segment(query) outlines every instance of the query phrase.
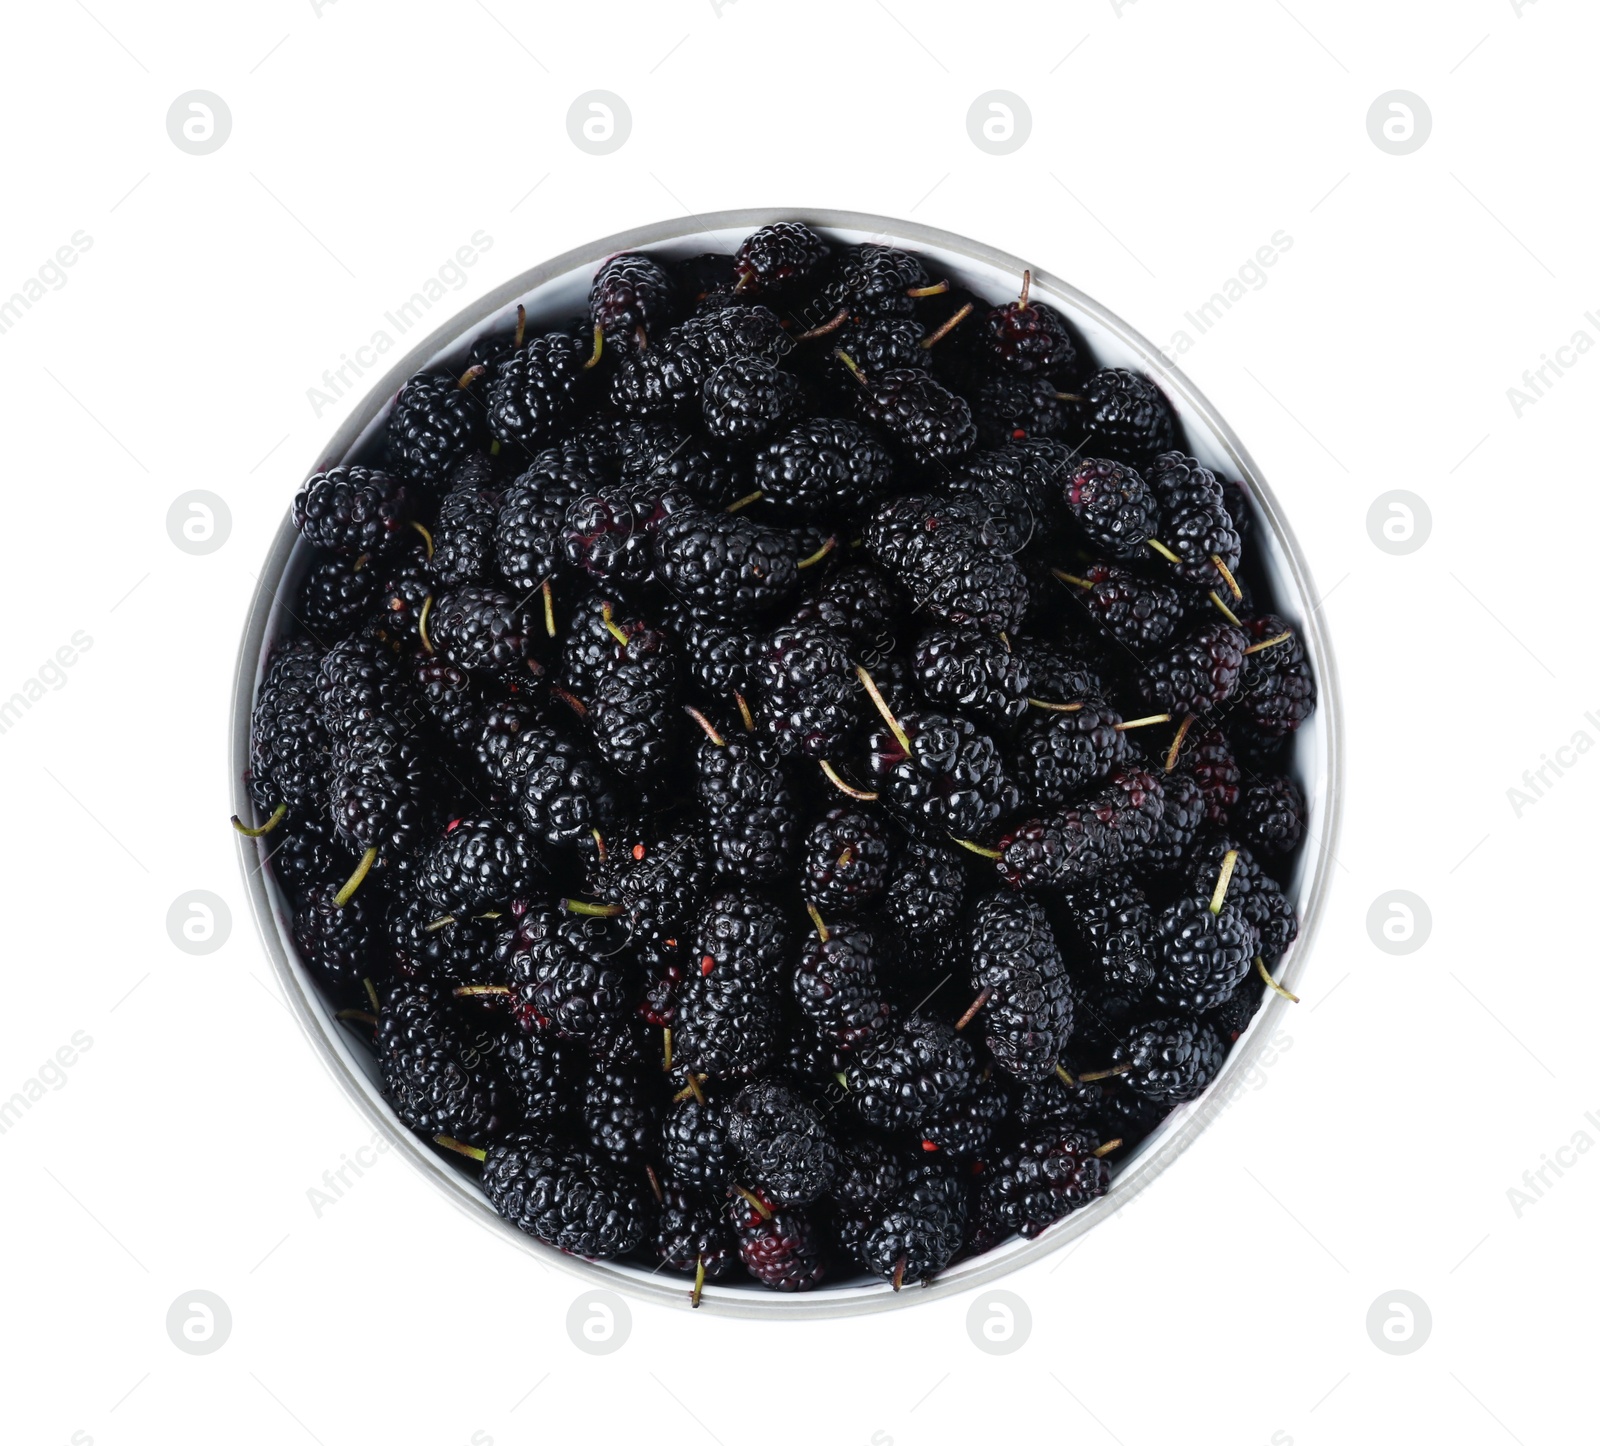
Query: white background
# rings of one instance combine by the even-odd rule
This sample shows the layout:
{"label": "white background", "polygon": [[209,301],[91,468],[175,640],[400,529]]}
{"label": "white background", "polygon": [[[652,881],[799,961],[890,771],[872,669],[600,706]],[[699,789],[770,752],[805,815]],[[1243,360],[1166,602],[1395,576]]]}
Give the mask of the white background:
{"label": "white background", "polygon": [[[0,1140],[5,1218],[0,1409],[7,1441],[46,1443],[626,1441],[875,1445],[1020,1438],[1094,1443],[1568,1442],[1591,1436],[1599,1151],[1570,1155],[1518,1212],[1507,1192],[1581,1131],[1600,1142],[1592,901],[1599,758],[1586,753],[1518,816],[1506,791],[1597,717],[1593,410],[1600,356],[1586,354],[1518,416],[1506,391],[1582,327],[1596,339],[1594,13],[1574,0],[1282,0],[923,4],[908,0],[690,0],[536,7],[521,0],[269,0],[249,6],[92,0],[9,11],[1,108],[8,162],[0,298],[82,231],[93,243],[0,340],[6,508],[0,698],[23,686],[80,629],[92,644],[1,738],[8,995],[0,1012],[0,1098],[25,1085],[80,1030],[93,1042]],[[248,921],[227,822],[226,715],[236,639],[269,537],[343,410],[314,411],[306,392],[480,229],[493,239],[449,307],[566,248],[645,220],[744,204],[851,207],[936,224],[1021,254],[1088,291],[1160,342],[1280,229],[1293,246],[1181,361],[1250,447],[1289,513],[1325,597],[1347,699],[1349,790],[1331,908],[1275,1064],[1150,1191],[1070,1252],[1007,1280],[1033,1316],[1024,1348],[996,1358],[968,1338],[968,1298],[838,1324],[756,1325],[634,1306],[630,1338],[605,1358],[577,1350],[565,1321],[580,1284],[505,1248],[386,1155],[318,1216],[307,1193],[370,1139],[289,1018]],[[568,104],[596,87],[626,99],[633,133],[613,155],[585,155],[567,136]],[[168,1305],[199,1288],[227,1301],[232,1335],[210,1356],[180,1353],[165,1330]],[[224,496],[233,520],[224,546],[193,557],[168,540],[168,506],[196,487]],[[1033,131],[1013,155],[989,156],[968,139],[967,107],[994,88],[1025,99]],[[186,155],[167,135],[168,106],[193,88],[225,98],[233,130],[211,155]],[[1368,135],[1369,105],[1395,88],[1425,99],[1433,131],[1412,155],[1387,155]],[[169,942],[168,906],[200,888],[232,905],[231,937],[201,958]],[[1368,1338],[1368,1307],[1402,1288],[1427,1302],[1432,1334],[1414,1354],[1388,1355]],[[1432,936],[1404,958],[1374,946],[1366,911],[1393,888],[1427,901]],[[1373,544],[1367,509],[1396,487],[1426,499],[1432,534],[1405,557]]]}

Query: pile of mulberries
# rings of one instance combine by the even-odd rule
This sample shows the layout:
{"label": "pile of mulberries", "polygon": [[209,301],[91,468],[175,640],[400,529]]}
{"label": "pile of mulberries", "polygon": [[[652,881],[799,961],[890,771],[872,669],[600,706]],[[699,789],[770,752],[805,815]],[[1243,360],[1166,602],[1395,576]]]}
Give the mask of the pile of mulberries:
{"label": "pile of mulberries", "polygon": [[1098,365],[1069,320],[1029,291],[988,304],[894,246],[839,244],[797,221],[761,228],[732,255],[610,257],[598,271],[585,314],[491,332],[406,384],[370,447],[307,478],[293,506],[304,556],[257,693],[248,778],[260,851],[290,904],[297,949],[343,1021],[375,1050],[383,1086],[403,1123],[460,1158],[504,1217],[559,1250],[678,1273],[690,1292],[747,1279],[787,1292],[874,1274],[901,1289],[1019,1234],[1032,1237],[1095,1198],[1171,1109],[1201,1095],[1274,983],[1298,929],[1291,891],[1309,803],[1293,772],[1293,734],[1315,708],[1318,682],[1302,635],[1245,545],[1243,487],[1186,452],[1182,421],[1150,377]]}

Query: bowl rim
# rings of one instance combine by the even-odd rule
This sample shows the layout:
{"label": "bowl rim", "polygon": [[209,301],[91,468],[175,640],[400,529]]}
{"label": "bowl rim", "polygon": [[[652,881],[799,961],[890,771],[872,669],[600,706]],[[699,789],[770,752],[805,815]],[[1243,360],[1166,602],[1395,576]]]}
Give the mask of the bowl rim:
{"label": "bowl rim", "polygon": [[[1178,396],[1203,421],[1250,492],[1261,524],[1270,529],[1296,592],[1298,627],[1309,650],[1318,683],[1318,707],[1312,718],[1322,740],[1321,825],[1303,846],[1315,851],[1301,897],[1301,928],[1279,976],[1288,987],[1300,980],[1324,917],[1343,810],[1343,704],[1332,645],[1310,569],[1276,498],[1235,431],[1174,362],[1138,331],[1083,291],[1003,250],[922,223],[848,210],[798,207],[750,207],[687,215],[638,226],[580,245],[509,278],[448,318],[399,357],[366,391],[318,452],[312,470],[349,453],[411,375],[457,339],[555,278],[623,251],[689,239],[715,230],[755,228],[778,221],[801,219],[819,230],[865,232],[890,244],[936,248],[1018,275],[1031,269],[1036,293],[1061,298],[1134,352],[1165,391]],[[785,1295],[753,1286],[706,1286],[701,1308],[713,1314],[762,1319],[823,1319],[892,1309],[960,1294],[990,1284],[1044,1259],[1129,1204],[1176,1160],[1233,1098],[1288,1010],[1288,1001],[1273,993],[1232,1049],[1217,1077],[1199,1099],[1174,1109],[1118,1174],[1106,1196],[1069,1215],[1032,1240],[1014,1240],[995,1251],[959,1263],[919,1289],[895,1293],[884,1281]],[[286,931],[265,870],[266,841],[234,835],[251,916],[292,1014],[352,1105],[460,1209],[545,1265],[555,1265],[590,1287],[678,1308],[689,1309],[688,1290],[677,1276],[663,1277],[626,1263],[575,1258],[538,1241],[497,1216],[468,1177],[400,1123],[350,1053],[349,1044],[286,942]],[[253,816],[248,784],[250,719],[266,638],[298,537],[287,510],[268,550],[242,631],[232,686],[228,787],[231,810],[241,817]]]}

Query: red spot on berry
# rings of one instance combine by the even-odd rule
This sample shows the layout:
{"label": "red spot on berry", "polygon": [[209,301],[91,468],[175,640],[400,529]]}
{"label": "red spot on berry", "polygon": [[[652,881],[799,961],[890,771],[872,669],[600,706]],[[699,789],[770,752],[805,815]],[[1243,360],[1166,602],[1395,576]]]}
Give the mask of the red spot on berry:
{"label": "red spot on berry", "polygon": [[700,963],[701,972],[703,976],[708,975],[712,972],[715,966],[715,962],[714,957],[708,954],[702,956]]}
{"label": "red spot on berry", "polygon": [[1015,428],[1011,435],[1014,440],[1021,440],[1026,439],[1027,433],[1025,429],[1019,428]]}
{"label": "red spot on berry", "polygon": [[642,843],[633,845],[632,856],[636,861],[640,861],[644,859],[646,852],[645,846]]}
{"label": "red spot on berry", "polygon": [[445,832],[448,834],[452,832],[459,826],[462,820],[459,816],[451,819],[446,826]]}
{"label": "red spot on berry", "polygon": [[936,1152],[939,1148],[938,1143],[924,1138],[921,1142],[921,1149],[926,1152]]}
{"label": "red spot on berry", "polygon": [[674,938],[669,938],[664,941],[667,948],[674,948],[678,947],[678,941]]}

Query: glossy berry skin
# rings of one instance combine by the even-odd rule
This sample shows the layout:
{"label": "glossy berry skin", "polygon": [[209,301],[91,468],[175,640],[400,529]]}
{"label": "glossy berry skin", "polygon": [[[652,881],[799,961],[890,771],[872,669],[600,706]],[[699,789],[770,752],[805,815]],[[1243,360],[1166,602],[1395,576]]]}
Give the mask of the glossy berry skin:
{"label": "glossy berry skin", "polygon": [[452,478],[452,487],[441,502],[438,517],[433,529],[434,555],[431,564],[434,579],[441,588],[451,588],[467,584],[490,584],[495,569],[494,534],[501,493],[493,482],[488,460],[477,454],[464,460]]}
{"label": "glossy berry skin", "polygon": [[630,1061],[618,1064],[597,1064],[583,1084],[581,1094],[581,1118],[591,1149],[623,1168],[640,1169],[655,1158],[659,1127],[658,1112],[650,1082],[646,1079],[643,1065]]}
{"label": "glossy berry skin", "polygon": [[340,465],[315,473],[305,481],[295,499],[292,513],[294,524],[307,541],[320,548],[353,556],[361,554],[378,555],[399,545],[416,534],[411,532],[412,500],[404,482],[381,470],[359,465]]}
{"label": "glossy berry skin", "polygon": [[728,1139],[741,1160],[740,1178],[778,1208],[816,1202],[830,1186],[838,1164],[837,1149],[819,1113],[788,1087],[772,1080],[745,1086],[731,1103]]}
{"label": "glossy berry skin", "polygon": [[1209,837],[1197,843],[1189,861],[1188,884],[1192,892],[1209,894],[1220,872],[1221,862],[1227,851],[1234,850],[1237,855],[1226,896],[1229,901],[1238,905],[1256,932],[1260,953],[1271,969],[1298,934],[1298,921],[1294,908],[1274,879],[1264,871],[1249,849],[1227,837]]}
{"label": "glossy berry skin", "polygon": [[883,1130],[912,1130],[961,1095],[977,1073],[971,1047],[947,1022],[929,1016],[913,1014],[895,1029],[887,1031],[849,1064],[845,1072],[851,1103],[866,1122]]}
{"label": "glossy berry skin", "polygon": [[372,910],[382,911],[381,896],[369,898],[364,890],[353,895],[343,907],[333,902],[342,884],[332,881],[314,885],[306,891],[295,910],[292,927],[295,944],[303,957],[322,975],[341,998],[356,999],[362,996],[362,978],[381,977],[383,970],[376,945],[377,921]]}
{"label": "glossy berry skin", "polygon": [[528,897],[544,882],[545,867],[529,837],[520,827],[489,818],[455,820],[422,856],[416,878],[417,888],[439,914],[478,913],[497,904]]}
{"label": "glossy berry skin", "polygon": [[1198,587],[1221,588],[1226,597],[1230,593],[1213,558],[1218,558],[1231,572],[1238,568],[1243,549],[1225,498],[1223,487],[1215,475],[1192,457],[1171,450],[1156,457],[1149,465],[1147,479],[1161,505],[1161,541],[1180,558],[1172,569],[1179,578]]}
{"label": "glossy berry skin", "polygon": [[691,932],[691,972],[700,978],[737,979],[766,988],[774,988],[789,956],[791,936],[782,911],[766,897],[749,890],[728,890],[712,895],[701,908]]}
{"label": "glossy berry skin", "polygon": [[721,747],[706,739],[699,747],[696,788],[707,817],[708,833],[717,867],[726,877],[756,884],[784,872],[792,863],[799,837],[799,815],[781,758],[767,745],[732,736]]}
{"label": "glossy berry skin", "polygon": [[892,1011],[880,979],[880,947],[871,927],[842,918],[828,923],[826,940],[814,932],[805,937],[792,978],[792,991],[799,1008],[828,1043],[841,1050],[862,1050],[891,1026]]}
{"label": "glossy berry skin", "polygon": [[396,476],[412,482],[441,483],[453,466],[477,446],[485,430],[485,394],[488,388],[480,373],[453,374],[420,372],[411,378],[397,395],[386,429],[387,465]]}
{"label": "glossy berry skin", "polygon": [[1099,1142],[1080,1130],[1042,1128],[1024,1137],[984,1178],[980,1209],[1005,1231],[1015,1231],[1032,1239],[1060,1218],[1104,1195],[1110,1184],[1110,1168],[1093,1154]]}
{"label": "glossy berry skin", "polygon": [[1242,772],[1227,737],[1220,729],[1201,730],[1196,727],[1187,737],[1179,755],[1179,763],[1187,767],[1200,787],[1206,803],[1206,822],[1220,828],[1226,828],[1241,797]]}
{"label": "glossy berry skin", "polygon": [[1263,746],[1270,746],[1296,730],[1314,710],[1316,702],[1316,683],[1299,637],[1282,618],[1270,614],[1248,621],[1245,629],[1252,645],[1266,643],[1288,631],[1290,636],[1246,657],[1237,705],[1230,719],[1233,728]]}
{"label": "glossy berry skin", "polygon": [[1227,1051],[1211,1025],[1187,1018],[1163,1018],[1138,1026],[1116,1052],[1117,1061],[1132,1066],[1123,1077],[1129,1089],[1146,1099],[1171,1106],[1199,1097],[1220,1069]]}
{"label": "glossy berry skin", "polygon": [[1081,700],[1082,706],[1073,712],[1033,710],[1018,736],[1013,766],[1017,784],[1028,804],[1038,807],[1059,807],[1084,790],[1102,782],[1127,756],[1126,735],[1115,728],[1123,719],[1105,700],[1091,696]]}
{"label": "glossy berry skin", "polygon": [[520,1002],[513,1004],[519,1018],[536,1028],[549,1030],[565,1039],[592,1039],[623,1016],[633,1001],[638,985],[637,969],[626,956],[624,933],[609,919],[589,917],[531,917],[518,936],[518,949],[510,963]]}
{"label": "glossy berry skin", "polygon": [[972,913],[970,986],[974,996],[989,991],[977,1018],[990,1054],[1001,1069],[1026,1084],[1052,1074],[1073,1030],[1073,995],[1065,964],[1043,905],[1015,894],[995,894],[981,901]]}
{"label": "glossy berry skin", "polygon": [[329,740],[323,720],[319,686],[322,662],[321,651],[311,640],[296,640],[274,655],[259,691],[252,717],[251,740],[251,786],[258,803],[269,809],[281,802],[298,809],[314,810],[319,806],[329,763]]}
{"label": "glossy berry skin", "polygon": [[507,1124],[504,1086],[491,1074],[477,1073],[466,1063],[467,1043],[461,1021],[435,986],[423,981],[403,981],[392,988],[380,1008],[375,1043],[386,1096],[406,1126],[425,1138],[442,1133],[468,1141],[488,1142],[501,1133]]}
{"label": "glossy berry skin", "polygon": [[738,1273],[741,1265],[735,1240],[720,1201],[699,1196],[670,1180],[663,1185],[663,1194],[648,1245],[661,1268],[692,1277],[702,1270],[706,1281],[729,1279]]}
{"label": "glossy berry skin", "polygon": [[721,364],[710,373],[702,386],[702,411],[704,424],[711,437],[735,444],[754,444],[772,433],[797,411],[801,401],[800,383],[794,375],[758,358],[738,357]]}
{"label": "glossy berry skin", "polygon": [[662,266],[652,258],[638,253],[621,253],[608,259],[596,272],[587,301],[591,325],[599,327],[608,345],[636,348],[670,324],[676,311],[673,281]]}
{"label": "glossy berry skin", "polygon": [[324,648],[348,636],[379,611],[379,581],[376,568],[364,563],[359,569],[354,566],[356,559],[341,554],[326,557],[314,565],[303,584],[298,604],[294,609],[296,619],[315,642]]}
{"label": "glossy berry skin", "polygon": [[768,443],[756,456],[752,480],[770,502],[800,515],[819,514],[830,511],[852,514],[874,505],[892,486],[893,460],[882,440],[870,428],[853,420],[815,417],[797,423]]}
{"label": "glossy berry skin", "polygon": [[501,767],[502,778],[508,783],[521,821],[534,838],[551,845],[590,849],[596,829],[604,836],[617,813],[616,797],[601,768],[587,750],[547,726],[531,724],[520,729],[506,751]]}
{"label": "glossy berry skin", "polygon": [[1042,302],[1009,302],[991,309],[978,322],[975,331],[976,346],[990,364],[1021,375],[1040,373],[1059,378],[1069,376],[1077,367],[1077,349],[1064,318],[1053,308]]}
{"label": "glossy berry skin", "polygon": [[839,256],[836,270],[823,289],[819,307],[824,316],[843,306],[859,316],[910,316],[916,308],[916,300],[908,292],[930,285],[928,274],[918,257],[898,248],[870,243],[848,248]]}
{"label": "glossy berry skin", "polygon": [[607,839],[607,856],[593,880],[596,897],[622,905],[631,944],[648,960],[658,963],[674,960],[688,948],[693,921],[714,885],[716,875],[707,844],[696,830],[682,829],[658,837],[626,833]]}
{"label": "glossy berry skin", "polygon": [[765,735],[781,753],[798,753],[807,758],[837,757],[867,705],[847,643],[837,632],[809,620],[795,622],[773,631],[759,651],[758,687],[761,699],[757,718]]}
{"label": "glossy berry skin", "polygon": [[587,1061],[582,1046],[546,1032],[524,1033],[519,1031],[510,1034],[499,1046],[497,1057],[515,1107],[526,1127],[568,1133]]}
{"label": "glossy berry skin", "polygon": [[1175,587],[1119,567],[1097,564],[1081,574],[1090,587],[1073,591],[1091,617],[1108,635],[1140,655],[1169,644],[1177,631],[1186,610],[1183,599]]}
{"label": "glossy berry skin", "polygon": [[721,1197],[737,1160],[736,1151],[728,1139],[729,1113],[726,1104],[710,1100],[702,1102],[690,1096],[669,1105],[661,1125],[660,1154],[664,1168],[686,1184],[709,1195]]}
{"label": "glossy berry skin", "polygon": [[1238,903],[1225,901],[1219,913],[1211,913],[1208,899],[1191,896],[1178,899],[1161,913],[1156,926],[1157,969],[1151,996],[1166,1011],[1202,1014],[1221,1005],[1251,970],[1258,944],[1257,933]]}
{"label": "glossy berry skin", "polygon": [[505,359],[496,369],[488,396],[489,430],[499,442],[537,448],[554,439],[576,414],[581,390],[589,373],[585,369],[590,349],[584,340],[562,332],[553,332],[529,339],[522,348]]}
{"label": "glossy berry skin", "polygon": [[765,1217],[741,1197],[729,1203],[729,1213],[736,1232],[740,1257],[749,1273],[766,1288],[787,1292],[810,1290],[820,1283],[827,1272],[821,1228],[804,1212],[797,1209],[769,1212]]}
{"label": "glossy berry skin", "polygon": [[1142,374],[1128,370],[1111,368],[1099,370],[1086,379],[1077,393],[1083,399],[1074,405],[1074,424],[1084,440],[1085,451],[1141,467],[1176,444],[1177,423],[1169,402],[1154,383]]}
{"label": "glossy berry skin", "polygon": [[1252,784],[1245,790],[1240,810],[1239,829],[1245,841],[1263,854],[1288,854],[1298,848],[1305,835],[1307,806],[1304,794],[1297,783],[1288,778],[1275,778]]}
{"label": "glossy berry skin", "polygon": [[746,237],[732,258],[736,289],[742,294],[769,296],[791,293],[809,281],[827,261],[832,252],[828,243],[811,228],[799,222],[777,222],[759,228]]}
{"label": "glossy berry skin", "polygon": [[930,628],[919,638],[913,660],[914,677],[923,696],[934,705],[955,709],[995,727],[1015,722],[1026,714],[1029,677],[1025,662],[997,637],[975,628]]}
{"label": "glossy berry skin", "polygon": [[855,911],[875,902],[882,894],[890,876],[891,846],[890,834],[878,817],[857,806],[841,806],[831,809],[812,826],[805,839],[800,882],[804,899],[826,917]]}
{"label": "glossy berry skin", "polygon": [[422,833],[428,820],[426,763],[410,727],[387,715],[357,724],[335,742],[329,786],[329,813],[339,837],[355,854],[376,848],[385,860],[407,851]]}
{"label": "glossy berry skin", "polygon": [[910,947],[917,951],[937,950],[955,936],[964,905],[968,872],[956,849],[936,844],[911,841],[902,849],[885,890],[884,910]]}
{"label": "glossy berry skin", "polygon": [[1060,435],[1066,425],[1067,411],[1059,396],[1054,382],[1045,377],[996,374],[982,379],[972,390],[972,407],[980,446],[993,448],[1020,441],[1053,439]]}
{"label": "glossy berry skin", "polygon": [[897,1196],[888,1210],[871,1224],[861,1244],[861,1261],[868,1271],[900,1286],[933,1277],[950,1263],[962,1245],[967,1221],[967,1192],[963,1183],[952,1173],[925,1170]]}
{"label": "glossy berry skin", "polygon": [[1164,809],[1164,791],[1158,777],[1141,768],[1125,768],[1114,775],[1107,787],[1087,801],[1058,812],[1024,820],[999,840],[997,869],[1004,881],[1014,888],[1049,888],[1067,886],[1136,862],[1159,837]]}
{"label": "glossy berry skin", "polygon": [[666,516],[694,505],[687,492],[670,480],[651,478],[639,482],[610,484],[569,504],[561,530],[561,549],[568,567],[609,583],[639,586],[649,581],[653,574],[652,540],[656,528]]}
{"label": "glossy berry skin", "polygon": [[980,1078],[968,1090],[923,1120],[920,1129],[920,1149],[925,1154],[946,1162],[971,1163],[984,1161],[994,1154],[1010,1120],[1012,1107],[1009,1095],[994,1078],[987,1080]]}
{"label": "glossy berry skin", "polygon": [[1061,492],[1063,503],[1093,547],[1119,559],[1143,555],[1161,520],[1155,496],[1134,467],[1108,458],[1083,458],[1062,481]]}
{"label": "glossy berry skin", "polygon": [[685,1068],[716,1080],[749,1079],[765,1071],[780,1048],[782,1022],[778,999],[772,988],[726,970],[703,976],[692,969],[679,995],[674,1027],[674,1056]]}
{"label": "glossy berry skin", "polygon": [[1221,619],[1203,624],[1172,649],[1150,659],[1139,672],[1138,685],[1142,697],[1152,708],[1173,714],[1175,718],[1209,713],[1227,703],[1239,688],[1245,665],[1244,649],[1250,643],[1245,631]]}
{"label": "glossy berry skin", "polygon": [[435,647],[444,657],[469,671],[528,679],[541,670],[534,655],[538,642],[530,614],[507,595],[490,588],[467,586],[439,596],[431,609],[428,630]]}
{"label": "glossy berry skin", "polygon": [[869,741],[871,768],[889,804],[915,834],[931,842],[952,838],[973,840],[988,834],[1003,815],[1017,808],[1021,796],[1006,774],[1002,754],[992,738],[980,733],[965,717],[932,713],[906,713],[898,719],[911,746],[909,754],[886,725],[874,730]]}
{"label": "glossy berry skin", "polygon": [[594,490],[597,481],[588,471],[543,453],[544,461],[529,468],[504,489],[495,524],[495,553],[498,570],[519,597],[529,594],[555,575],[565,562],[564,534],[569,507]]}
{"label": "glossy berry skin", "polygon": [[483,1166],[481,1186],[498,1213],[524,1232],[566,1253],[597,1259],[618,1257],[635,1249],[645,1238],[649,1216],[643,1192],[612,1166],[588,1152],[552,1144],[539,1134],[519,1134],[491,1147]]}
{"label": "glossy berry skin", "polygon": [[910,593],[914,605],[934,617],[956,624],[969,624],[1008,634],[1018,629],[1029,608],[1030,598],[1026,577],[1016,559],[995,547],[982,514],[966,500],[914,495],[894,499],[879,509],[865,530],[864,544]]}
{"label": "glossy berry skin", "polygon": [[797,587],[799,554],[788,536],[733,515],[688,511],[669,516],[656,530],[654,544],[657,573],[680,600],[723,620],[738,622],[779,602]]}
{"label": "glossy berry skin", "polygon": [[927,372],[915,369],[898,369],[867,378],[856,402],[864,419],[876,425],[913,464],[931,466],[954,459],[973,449],[979,437],[970,405]]}

